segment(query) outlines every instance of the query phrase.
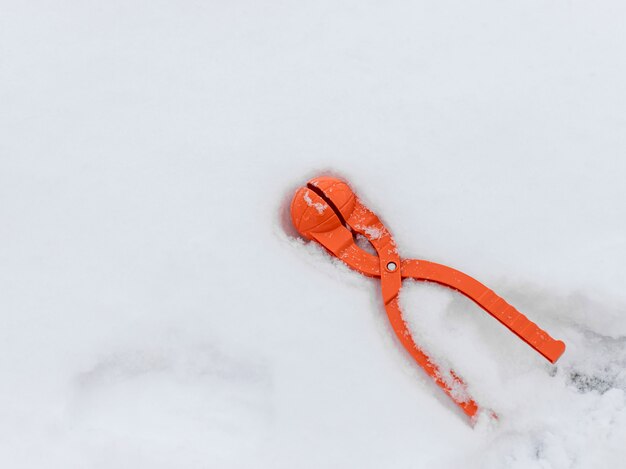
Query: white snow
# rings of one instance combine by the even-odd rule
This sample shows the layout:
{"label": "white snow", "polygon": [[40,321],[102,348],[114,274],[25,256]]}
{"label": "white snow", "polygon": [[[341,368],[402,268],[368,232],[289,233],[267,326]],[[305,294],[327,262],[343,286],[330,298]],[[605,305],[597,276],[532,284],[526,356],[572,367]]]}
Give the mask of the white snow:
{"label": "white snow", "polygon": [[383,235],[383,230],[378,228],[374,226],[366,226],[364,227],[360,226],[356,226],[355,228],[363,231],[370,239],[375,240],[381,238]]}
{"label": "white snow", "polygon": [[[389,468],[619,468],[626,458],[626,160],[626,78],[625,3],[614,0],[495,1],[225,2],[157,1],[55,2],[3,0],[0,6],[0,466],[10,468]],[[554,367],[469,301],[439,286],[407,283],[401,301],[418,343],[465,379],[474,398],[499,414],[497,423],[484,418],[473,427],[408,358],[394,338],[381,304],[378,282],[351,271],[317,247],[295,238],[287,213],[293,191],[318,173],[342,175],[393,234],[401,255],[448,264],[480,279],[569,347]]]}
{"label": "white snow", "polygon": [[312,200],[308,191],[306,191],[303,196],[303,200],[304,199],[306,204],[310,207],[314,207],[319,214],[323,213],[327,206],[323,203],[319,202],[314,203]]}

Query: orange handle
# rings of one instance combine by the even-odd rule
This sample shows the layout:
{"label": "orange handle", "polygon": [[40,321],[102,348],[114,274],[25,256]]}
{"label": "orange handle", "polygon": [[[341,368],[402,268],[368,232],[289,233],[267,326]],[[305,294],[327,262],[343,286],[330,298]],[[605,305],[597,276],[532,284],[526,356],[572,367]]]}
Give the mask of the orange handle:
{"label": "orange handle", "polygon": [[450,376],[446,379],[437,365],[433,363],[429,357],[417,346],[403,318],[398,303],[397,297],[385,305],[385,307],[389,320],[396,335],[403,346],[411,356],[449,397],[462,409],[464,413],[470,417],[474,417],[477,413],[479,408],[476,402],[471,398],[467,392],[467,385],[450,369]]}
{"label": "orange handle", "polygon": [[471,277],[455,269],[439,264],[422,260],[405,260],[402,264],[402,277],[435,282],[452,288],[467,296],[519,337],[535,350],[551,362],[555,363],[565,350],[565,345],[562,341],[553,339],[550,335],[483,284]]}

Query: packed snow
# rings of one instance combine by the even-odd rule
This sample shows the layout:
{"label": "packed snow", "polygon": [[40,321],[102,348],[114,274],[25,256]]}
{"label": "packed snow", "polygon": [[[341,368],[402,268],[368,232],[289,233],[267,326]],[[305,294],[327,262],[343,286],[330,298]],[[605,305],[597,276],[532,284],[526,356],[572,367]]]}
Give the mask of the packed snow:
{"label": "packed snow", "polygon": [[[397,468],[584,469],[624,467],[626,455],[626,89],[625,3],[616,0],[440,1],[195,2],[186,0],[57,2],[1,0],[0,11],[0,467],[13,469],[260,468]],[[381,302],[378,281],[355,273],[315,245],[297,238],[287,214],[292,193],[319,173],[343,176],[392,233],[402,256],[444,263],[478,278],[568,347],[558,364],[551,365],[469,300],[441,286],[407,281],[400,300],[417,342],[441,364],[462,376],[478,403],[499,415],[496,421],[483,415],[474,426],[408,357],[393,335]]]}

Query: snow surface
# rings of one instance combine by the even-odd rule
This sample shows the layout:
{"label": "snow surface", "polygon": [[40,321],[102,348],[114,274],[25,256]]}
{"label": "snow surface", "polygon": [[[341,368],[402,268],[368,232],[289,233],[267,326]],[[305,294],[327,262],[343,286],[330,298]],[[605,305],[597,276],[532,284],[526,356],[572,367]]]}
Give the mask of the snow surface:
{"label": "snow surface", "polygon": [[[578,468],[623,467],[626,459],[626,132],[626,3],[615,0],[355,1],[32,1],[0,0],[0,468]],[[285,211],[294,188],[320,172],[344,175],[394,235],[402,255],[444,263],[478,277],[569,347],[557,367],[549,364],[467,300],[436,285],[407,284],[401,299],[418,342],[466,379],[475,398],[501,416],[495,424],[483,418],[474,428],[415,366],[394,339],[380,301],[377,282],[355,274],[316,247],[294,238]]]}

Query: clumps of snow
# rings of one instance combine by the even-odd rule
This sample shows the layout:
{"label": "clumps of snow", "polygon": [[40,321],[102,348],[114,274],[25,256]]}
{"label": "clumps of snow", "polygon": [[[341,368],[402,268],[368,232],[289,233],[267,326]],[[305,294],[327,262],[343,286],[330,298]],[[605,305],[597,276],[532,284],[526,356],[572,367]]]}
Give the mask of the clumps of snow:
{"label": "clumps of snow", "polygon": [[[567,314],[573,307],[570,299],[553,296],[528,286],[507,289],[498,293],[508,298],[525,314],[554,336],[565,341],[568,348],[556,365],[551,365],[494,319],[473,303],[454,291],[434,284],[406,281],[401,296],[403,313],[416,342],[442,369],[441,376],[446,376],[451,368],[466,381],[468,393],[484,408],[492,410],[499,416],[495,423],[479,418],[475,428],[483,444],[468,460],[474,461],[468,467],[499,468],[506,460],[508,468],[537,468],[602,467],[604,461],[616,461],[623,453],[623,443],[626,439],[626,337],[614,338],[592,332],[597,326],[595,317],[602,316],[600,309],[595,316],[589,315],[585,324],[573,324]],[[545,303],[554,307],[550,312],[542,310]]]}
{"label": "clumps of snow", "polygon": [[445,367],[440,369],[438,374],[438,378],[442,379],[449,387],[451,396],[456,400],[460,402],[468,402],[471,398],[470,394],[468,393],[467,389],[462,382],[455,378],[450,368]]}
{"label": "clumps of snow", "polygon": [[385,235],[386,230],[384,228],[380,228],[373,226],[355,225],[355,228],[363,232],[369,239],[374,240],[380,239],[381,237]]}
{"label": "clumps of snow", "polygon": [[383,236],[383,230],[380,229],[375,227],[367,227],[363,230],[369,238],[374,240],[379,239]]}
{"label": "clumps of snow", "polygon": [[316,202],[314,203],[309,194],[309,191],[306,191],[303,197],[306,203],[309,207],[314,207],[320,215],[324,212],[327,207],[328,206],[320,202]]}
{"label": "clumps of snow", "polygon": [[373,255],[377,255],[377,253],[374,247],[373,246],[365,236],[359,233],[357,233],[355,237],[355,241],[358,247]]}

